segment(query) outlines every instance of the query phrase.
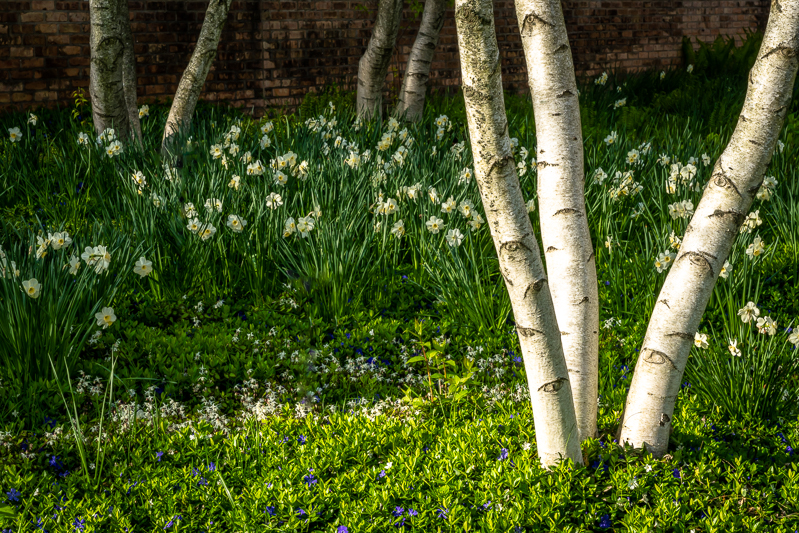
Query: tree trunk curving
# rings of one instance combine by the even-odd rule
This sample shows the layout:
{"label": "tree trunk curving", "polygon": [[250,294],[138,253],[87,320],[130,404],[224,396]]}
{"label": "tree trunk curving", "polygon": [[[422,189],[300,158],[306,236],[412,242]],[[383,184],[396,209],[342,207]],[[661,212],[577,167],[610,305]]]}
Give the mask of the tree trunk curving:
{"label": "tree trunk curving", "polygon": [[366,51],[359,61],[357,89],[357,111],[359,116],[368,119],[374,116],[380,117],[382,113],[382,93],[385,80],[396,41],[402,14],[403,0],[379,0],[377,18]]}

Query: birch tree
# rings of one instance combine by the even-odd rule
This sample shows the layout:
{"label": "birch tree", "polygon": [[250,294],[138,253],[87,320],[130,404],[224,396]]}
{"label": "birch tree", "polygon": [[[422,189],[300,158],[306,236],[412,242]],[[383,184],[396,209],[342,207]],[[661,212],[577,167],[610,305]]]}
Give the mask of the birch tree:
{"label": "birch tree", "polygon": [[182,75],[167,120],[162,141],[162,153],[168,153],[173,137],[182,129],[188,129],[200,94],[216,55],[223,27],[227,19],[232,0],[210,0],[199,36],[189,63]]}
{"label": "birch tree", "polygon": [[491,0],[456,0],[455,12],[466,112],[475,171],[488,223],[512,305],[531,396],[538,453],[543,465],[548,467],[567,457],[579,465],[583,463],[569,376],[562,348],[561,337],[537,242],[522,195],[510,144],[501,77],[500,55],[497,44]]}
{"label": "birch tree", "polygon": [[366,51],[359,61],[357,80],[357,89],[356,104],[359,117],[368,119],[376,115],[380,117],[382,113],[382,93],[385,80],[396,41],[401,19],[403,4],[403,0],[379,0],[377,16],[373,30]]}
{"label": "birch tree", "polygon": [[430,76],[431,65],[445,19],[447,0],[426,0],[424,6],[420,27],[409,57],[395,113],[412,122],[418,122],[422,117],[427,87]]}
{"label": "birch tree", "polygon": [[142,139],[141,123],[138,111],[137,86],[136,63],[135,59],[134,44],[130,23],[128,4],[127,0],[119,0],[120,6],[119,12],[120,24],[124,39],[122,64],[123,76],[123,83],[128,120],[131,128],[131,133],[136,141],[140,143]]}
{"label": "birch tree", "polygon": [[[89,0],[90,20],[90,84],[89,89],[95,130],[99,134],[108,129],[113,128],[121,142],[127,143],[132,133],[140,131],[137,113],[133,121],[128,109],[129,94],[135,99],[135,73],[125,69],[126,49],[132,58],[132,41],[128,15],[127,0]],[[134,99],[133,106],[137,106]]]}
{"label": "birch tree", "polygon": [[772,1],[768,23],[758,57],[750,73],[745,101],[739,120],[728,145],[716,163],[710,180],[690,222],[676,258],[660,292],[643,342],[624,410],[620,439],[638,448],[645,448],[656,456],[662,456],[667,449],[675,402],[694,337],[723,265],[760,186],[774,150],[791,98],[799,60],[799,0]]}
{"label": "birch tree", "polygon": [[586,213],[584,197],[584,164],[579,102],[573,63],[560,0],[516,0],[515,4],[525,57],[533,105],[536,130],[537,188],[542,239],[548,272],[558,272],[549,283],[567,365],[575,407],[580,441],[596,436],[598,381],[598,335],[599,309],[595,258]]}

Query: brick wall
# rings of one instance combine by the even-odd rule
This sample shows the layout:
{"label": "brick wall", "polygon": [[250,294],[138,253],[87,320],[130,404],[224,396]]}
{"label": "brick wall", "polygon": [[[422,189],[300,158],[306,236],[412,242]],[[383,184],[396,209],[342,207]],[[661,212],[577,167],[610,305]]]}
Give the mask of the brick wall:
{"label": "brick wall", "polygon": [[[295,106],[308,90],[318,90],[332,82],[354,90],[358,61],[367,43],[375,14],[376,0],[292,0],[286,1],[238,0],[233,3],[216,60],[204,88],[202,99],[226,102],[239,107],[253,108],[259,116],[266,107]],[[680,46],[683,35],[708,40],[720,34],[742,36],[744,29],[764,29],[770,0],[564,0],[564,12],[578,74],[591,76],[610,68],[630,70],[676,66],[681,62]],[[6,110],[68,104],[75,89],[89,89],[89,17],[87,0],[0,0],[0,106]],[[140,102],[170,100],[197,39],[207,5],[207,0],[129,0],[137,62]],[[509,90],[525,91],[526,75],[513,1],[495,0],[496,29],[503,60],[503,81]],[[432,85],[440,89],[454,89],[461,83],[454,18],[450,8],[433,64]],[[387,80],[387,96],[398,93],[405,62],[414,40],[418,22],[409,9],[404,12],[399,39]]]}

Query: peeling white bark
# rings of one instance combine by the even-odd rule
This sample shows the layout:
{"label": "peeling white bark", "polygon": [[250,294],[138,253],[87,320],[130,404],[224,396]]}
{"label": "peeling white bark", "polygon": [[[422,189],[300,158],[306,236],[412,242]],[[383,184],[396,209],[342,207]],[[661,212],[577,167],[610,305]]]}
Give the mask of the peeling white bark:
{"label": "peeling white bark", "polygon": [[445,20],[446,0],[426,0],[419,30],[408,60],[407,66],[395,114],[409,121],[414,122],[421,120],[424,108],[425,98],[434,53],[439,40],[440,32]]}
{"label": "peeling white bark", "polygon": [[125,15],[123,24],[123,12],[127,14],[127,0],[89,0],[90,20],[90,95],[95,129],[98,134],[109,128],[113,128],[122,143],[128,143],[131,133],[131,125],[128,113],[123,73],[126,44],[128,40],[127,36],[130,32],[129,21]]}
{"label": "peeling white bark", "polygon": [[549,283],[569,374],[581,441],[596,436],[598,386],[598,337],[599,317],[598,292],[594,253],[586,213],[584,197],[584,165],[579,103],[573,63],[560,0],[516,0],[515,4],[527,65],[528,79],[533,101],[537,146],[538,199],[542,238],[548,273],[557,273]]}
{"label": "peeling white bark", "polygon": [[511,151],[501,78],[500,58],[494,27],[492,0],[456,0],[455,12],[466,110],[476,176],[486,213],[486,217],[497,251],[500,267],[510,296],[526,370],[534,415],[537,449],[542,463],[546,468],[568,457],[578,464],[583,463],[569,377],[554,309],[538,246],[523,198]]}
{"label": "peeling white bark", "polygon": [[694,337],[718,276],[756,194],[774,150],[790,101],[797,71],[799,46],[799,1],[775,0],[772,4],[768,24],[758,57],[750,73],[746,98],[738,123],[729,143],[714,167],[711,179],[689,225],[677,256],[658,297],[639,356],[625,408],[620,436],[622,440],[640,449],[644,447],[656,456],[662,456],[667,450],[675,402]]}
{"label": "peeling white bark", "polygon": [[402,15],[403,0],[379,0],[377,18],[366,51],[359,61],[357,89],[357,111],[359,116],[367,119],[376,116],[380,117],[382,113],[382,93],[392,54],[394,49]]}
{"label": "peeling white bark", "polygon": [[168,116],[162,140],[162,152],[167,154],[173,137],[182,129],[186,129],[190,126],[194,110],[211,67],[216,56],[221,33],[227,19],[232,0],[210,0],[201,31],[188,66],[183,73]]}

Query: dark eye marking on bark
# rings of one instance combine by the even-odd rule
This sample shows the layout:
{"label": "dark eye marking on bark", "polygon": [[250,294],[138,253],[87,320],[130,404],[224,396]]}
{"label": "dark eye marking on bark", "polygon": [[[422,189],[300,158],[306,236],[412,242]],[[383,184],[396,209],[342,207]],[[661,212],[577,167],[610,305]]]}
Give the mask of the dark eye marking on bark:
{"label": "dark eye marking on bark", "polygon": [[588,303],[590,300],[588,296],[584,296],[577,304],[578,305],[580,305],[584,303]]}
{"label": "dark eye marking on bark", "polygon": [[541,289],[546,281],[547,279],[543,278],[529,284],[524,293],[523,299],[526,299],[530,291],[532,290],[533,294],[537,294]]}
{"label": "dark eye marking on bark", "polygon": [[523,33],[527,30],[527,26],[530,22],[530,29],[534,28],[537,24],[541,24],[545,26],[553,27],[555,25],[544,19],[535,12],[532,12],[524,17],[522,24],[521,32]]}
{"label": "dark eye marking on bark", "polygon": [[559,333],[563,336],[569,335],[571,333],[563,331],[562,331]]}
{"label": "dark eye marking on bark", "polygon": [[523,248],[529,252],[533,251],[522,241],[509,241],[501,244],[500,248],[500,252],[507,251],[513,253],[518,251]]}
{"label": "dark eye marking on bark", "polygon": [[762,146],[762,143],[759,142],[751,139],[749,139],[748,142],[755,145],[759,147]]}
{"label": "dark eye marking on bark", "polygon": [[524,337],[531,337],[537,334],[539,335],[543,335],[542,331],[532,328],[525,328],[517,325],[517,332]]}
{"label": "dark eye marking on bark", "polygon": [[554,251],[558,251],[557,247],[551,246],[546,249],[546,252]]}
{"label": "dark eye marking on bark", "polygon": [[729,216],[732,217],[734,222],[739,226],[743,223],[746,217],[743,213],[733,210],[720,210],[716,209],[712,214],[708,215],[708,218]]}
{"label": "dark eye marking on bark", "polygon": [[662,413],[659,423],[659,426],[663,427],[671,421],[670,417],[666,413]]}
{"label": "dark eye marking on bark", "polygon": [[668,363],[672,368],[677,369],[676,365],[673,362],[665,353],[647,348],[644,348],[643,359],[645,362],[658,365]]}
{"label": "dark eye marking on bark", "polygon": [[565,378],[560,377],[553,381],[546,383],[540,387],[539,387],[538,391],[548,393],[554,393],[558,391],[562,388],[563,382],[569,381]]}
{"label": "dark eye marking on bark", "polygon": [[587,260],[586,263],[588,263],[593,259],[595,258],[595,253],[592,251]]}
{"label": "dark eye marking on bark", "polygon": [[673,337],[675,336],[685,340],[692,340],[694,339],[694,335],[688,333],[682,332],[674,332],[666,334],[666,337]]}
{"label": "dark eye marking on bark", "polygon": [[555,54],[570,50],[569,49],[569,46],[566,44],[561,44],[554,52]]}
{"label": "dark eye marking on bark", "polygon": [[716,257],[706,252],[702,252],[688,251],[680,255],[675,261],[675,263],[681,259],[688,258],[692,264],[697,265],[704,264],[712,275],[714,272],[710,259],[716,259]]}
{"label": "dark eye marking on bark", "polygon": [[668,307],[670,310],[670,306],[667,299],[662,299],[657,303],[662,303]]}
{"label": "dark eye marking on bark", "polygon": [[557,95],[556,94],[556,98],[562,98],[572,96],[573,98],[574,94],[574,93],[568,89]]}
{"label": "dark eye marking on bark", "polygon": [[509,163],[514,163],[513,155],[508,154],[494,159],[488,169],[487,176],[491,176],[491,175],[496,168],[502,169],[502,167],[506,167]]}
{"label": "dark eye marking on bark", "polygon": [[729,188],[733,189],[738,196],[742,198],[743,197],[734,182],[730,178],[725,175],[722,169],[718,174],[716,174],[712,177],[714,185],[721,188]]}
{"label": "dark eye marking on bark", "polygon": [[555,212],[553,216],[555,216],[563,214],[572,214],[576,216],[582,216],[582,214],[579,210],[572,208],[564,208]]}
{"label": "dark eye marking on bark", "polygon": [[784,42],[780,43],[760,57],[760,60],[764,59],[769,56],[776,53],[784,53],[785,56],[790,57],[795,57],[797,54],[796,43],[795,45],[796,38],[792,38],[790,45]]}
{"label": "dark eye marking on bark", "polygon": [[560,165],[556,164],[552,164],[545,161],[538,161],[536,164],[537,168],[545,168],[549,166],[556,167]]}

